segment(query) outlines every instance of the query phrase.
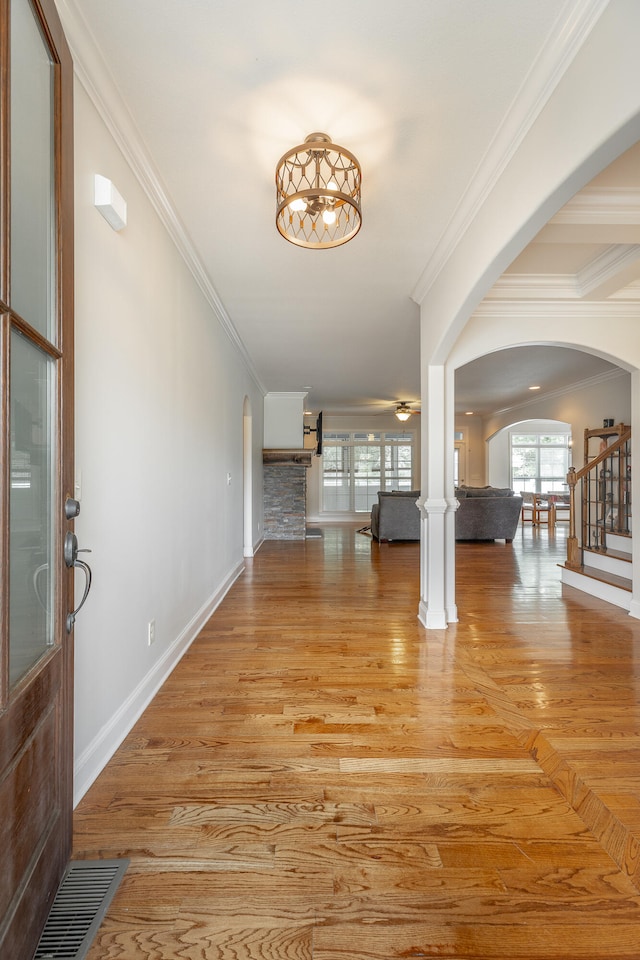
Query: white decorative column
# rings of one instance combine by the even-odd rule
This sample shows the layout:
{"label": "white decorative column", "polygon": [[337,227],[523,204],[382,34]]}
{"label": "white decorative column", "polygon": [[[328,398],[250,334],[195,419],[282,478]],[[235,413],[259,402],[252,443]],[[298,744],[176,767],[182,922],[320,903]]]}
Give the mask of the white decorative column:
{"label": "white decorative column", "polygon": [[444,629],[448,625],[445,605],[444,522],[447,505],[446,500],[420,498],[419,505],[421,512],[421,597],[418,616],[421,623],[428,629]]}
{"label": "white decorative column", "polygon": [[455,409],[455,369],[448,365],[445,370],[445,401],[444,418],[445,426],[443,451],[444,455],[444,470],[447,511],[445,515],[445,610],[448,623],[458,622],[458,615],[456,602],[455,535],[455,515],[460,501],[453,495],[454,485]]}

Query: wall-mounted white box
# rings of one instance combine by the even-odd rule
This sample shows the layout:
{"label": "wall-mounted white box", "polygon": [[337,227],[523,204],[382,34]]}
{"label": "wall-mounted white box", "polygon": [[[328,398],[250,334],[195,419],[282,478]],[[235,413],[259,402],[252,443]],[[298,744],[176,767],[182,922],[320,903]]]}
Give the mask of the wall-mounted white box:
{"label": "wall-mounted white box", "polygon": [[96,174],[94,185],[94,204],[113,229],[117,231],[121,230],[127,224],[127,204],[111,181],[106,177]]}

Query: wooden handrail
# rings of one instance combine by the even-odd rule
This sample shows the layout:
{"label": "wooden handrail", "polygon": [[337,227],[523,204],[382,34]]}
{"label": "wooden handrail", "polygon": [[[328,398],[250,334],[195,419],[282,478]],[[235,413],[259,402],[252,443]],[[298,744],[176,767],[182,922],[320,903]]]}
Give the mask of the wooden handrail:
{"label": "wooden handrail", "polygon": [[569,487],[570,506],[569,529],[569,535],[567,541],[567,566],[578,570],[581,566],[581,556],[577,538],[575,532],[575,489],[577,482],[586,476],[609,457],[621,449],[623,445],[631,439],[631,428],[619,423],[618,439],[609,445],[590,461],[577,471],[572,465],[567,474],[566,481]]}
{"label": "wooden handrail", "polygon": [[620,449],[620,447],[630,439],[631,435],[631,428],[627,427],[619,436],[618,440],[608,446],[579,470],[575,472],[575,468],[571,467],[567,476],[567,483],[570,483],[569,477],[572,473],[575,476],[574,485],[594,468],[604,461],[610,455]]}

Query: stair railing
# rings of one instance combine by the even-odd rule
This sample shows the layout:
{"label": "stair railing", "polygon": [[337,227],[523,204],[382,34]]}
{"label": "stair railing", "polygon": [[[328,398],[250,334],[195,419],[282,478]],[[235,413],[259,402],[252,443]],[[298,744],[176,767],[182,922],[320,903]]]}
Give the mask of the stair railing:
{"label": "stair railing", "polygon": [[[622,426],[618,438],[578,471],[571,467],[567,475],[570,500],[569,535],[567,541],[567,557],[566,566],[573,569],[581,569],[583,562],[583,549],[585,545],[606,552],[608,533],[629,533],[631,512],[630,490],[631,452],[630,448],[631,428]],[[578,481],[582,481],[582,547],[576,536],[575,489]],[[598,467],[608,462],[609,467],[603,466],[598,476]],[[614,461],[618,462],[614,472]]]}

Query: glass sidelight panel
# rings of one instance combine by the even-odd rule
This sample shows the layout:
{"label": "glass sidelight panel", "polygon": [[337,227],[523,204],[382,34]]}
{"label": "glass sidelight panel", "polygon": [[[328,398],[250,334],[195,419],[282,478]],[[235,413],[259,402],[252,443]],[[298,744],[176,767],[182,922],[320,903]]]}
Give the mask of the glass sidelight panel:
{"label": "glass sidelight panel", "polygon": [[55,341],[55,264],[54,97],[54,69],[48,49],[29,0],[11,0],[11,137],[10,141],[11,201],[11,307],[48,339]]}
{"label": "glass sidelight panel", "polygon": [[18,681],[54,642],[54,527],[53,516],[55,456],[54,442],[55,362],[25,337],[14,331],[11,340],[10,412],[11,436],[11,484],[9,502],[10,527],[9,652],[11,686]]}

